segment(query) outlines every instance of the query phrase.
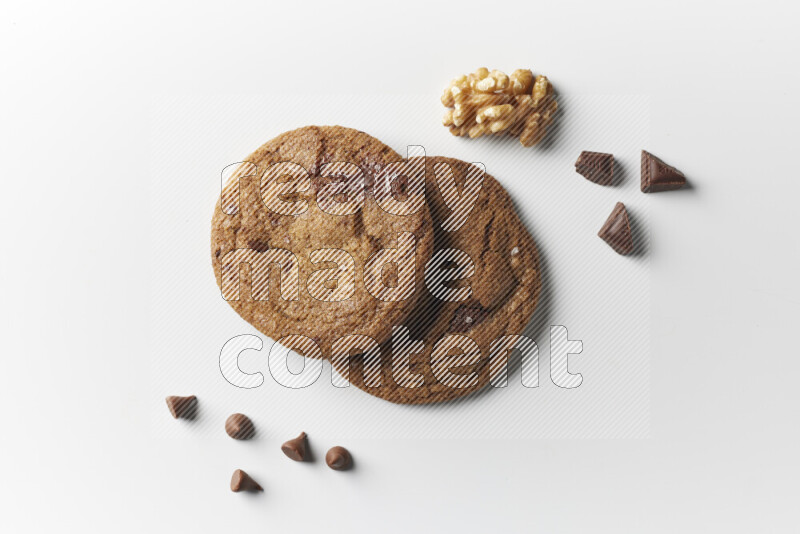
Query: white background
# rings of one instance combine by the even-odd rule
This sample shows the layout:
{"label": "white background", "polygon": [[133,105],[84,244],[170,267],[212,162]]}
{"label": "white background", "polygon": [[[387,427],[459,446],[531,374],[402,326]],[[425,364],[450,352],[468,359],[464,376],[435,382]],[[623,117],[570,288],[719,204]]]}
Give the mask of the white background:
{"label": "white background", "polygon": [[[11,2],[2,5],[0,123],[5,180],[2,335],[4,363],[0,393],[0,530],[15,532],[192,531],[248,530],[425,531],[437,529],[563,532],[793,532],[796,528],[800,399],[794,383],[798,365],[791,338],[800,312],[796,153],[800,75],[796,69],[797,11],[787,2],[559,2],[521,5],[404,3],[381,12],[377,4],[200,5]],[[334,473],[319,463],[296,466],[274,451],[287,430],[270,431],[269,409],[263,411],[264,438],[244,444],[175,424],[165,437],[152,406],[161,395],[151,368],[150,249],[151,112],[153,103],[188,94],[220,98],[236,95],[427,94],[435,100],[449,77],[484,65],[510,70],[526,65],[549,76],[563,94],[646,95],[650,102],[650,149],[688,173],[692,190],[649,197],[651,311],[649,439],[347,439],[359,462],[354,473]],[[233,462],[258,474],[267,491],[261,496],[234,495],[225,489]],[[318,456],[339,439],[333,424],[313,441]],[[398,150],[408,140],[378,135]]]}

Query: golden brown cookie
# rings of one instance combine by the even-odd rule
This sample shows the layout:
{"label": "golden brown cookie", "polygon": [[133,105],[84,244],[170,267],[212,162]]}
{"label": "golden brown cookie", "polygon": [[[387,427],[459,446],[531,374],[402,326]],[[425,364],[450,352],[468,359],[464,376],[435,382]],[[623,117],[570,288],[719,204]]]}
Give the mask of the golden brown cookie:
{"label": "golden brown cookie", "polygon": [[[502,373],[502,365],[488,365],[493,341],[509,336],[521,335],[533,314],[541,291],[541,281],[537,248],[531,236],[520,220],[506,191],[491,175],[485,175],[479,196],[464,225],[452,232],[441,230],[452,211],[446,204],[437,184],[436,172],[447,172],[441,164],[449,164],[459,188],[463,191],[466,175],[476,169],[469,164],[452,158],[428,157],[426,163],[426,194],[433,219],[436,238],[434,260],[441,251],[456,249],[468,254],[476,268],[468,283],[472,291],[468,299],[456,302],[439,300],[426,289],[425,296],[406,323],[411,340],[424,341],[424,350],[410,358],[410,373],[405,373],[401,364],[393,374],[393,357],[397,366],[397,349],[391,357],[392,342],[386,342],[381,348],[380,363],[363,355],[351,358],[349,367],[346,359],[333,360],[334,368],[359,388],[373,395],[395,403],[417,404],[447,401],[471,394],[486,386],[491,377]],[[456,354],[470,352],[471,343],[461,336],[467,336],[480,350],[480,355],[450,360],[450,363],[467,363],[455,369],[465,378],[459,381],[441,374],[447,380],[437,380],[436,373],[447,367],[448,341],[441,341],[452,335],[449,340],[458,340]],[[466,280],[450,283],[454,288],[467,286]],[[420,377],[424,382],[416,387],[403,387],[420,381]],[[504,360],[500,357],[495,363],[502,364]]]}
{"label": "golden brown cookie", "polygon": [[[380,343],[389,338],[392,325],[404,322],[422,292],[424,266],[433,251],[433,230],[427,205],[409,215],[396,215],[385,210],[385,204],[377,203],[375,191],[391,189],[393,199],[403,201],[407,184],[379,172],[392,163],[403,159],[386,145],[362,132],[338,126],[310,126],[287,132],[261,146],[241,165],[223,190],[213,216],[211,232],[211,255],[216,280],[229,304],[248,322],[275,341],[290,334],[312,338],[322,351],[299,350],[309,357],[327,356],[335,339],[352,334],[367,335]],[[401,249],[401,239],[412,268],[402,277],[398,268],[378,269],[379,278],[364,276],[372,256],[382,250]],[[412,241],[415,254],[408,254]],[[397,291],[401,287],[414,291]]]}

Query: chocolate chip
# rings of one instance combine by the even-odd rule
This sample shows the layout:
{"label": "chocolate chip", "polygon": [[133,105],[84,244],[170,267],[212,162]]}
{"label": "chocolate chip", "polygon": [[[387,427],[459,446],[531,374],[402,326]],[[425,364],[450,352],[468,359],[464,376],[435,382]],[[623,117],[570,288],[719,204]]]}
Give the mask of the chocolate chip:
{"label": "chocolate chip", "polygon": [[390,187],[392,196],[399,201],[406,201],[408,198],[408,192],[409,178],[404,175],[400,175],[395,178],[391,183]]}
{"label": "chocolate chip", "polygon": [[253,250],[257,252],[264,252],[269,250],[269,242],[264,239],[259,239],[255,238],[248,241],[248,247]]}
{"label": "chocolate chip", "polygon": [[197,403],[197,397],[193,395],[185,397],[177,396],[170,396],[166,397],[166,402],[169,409],[174,418],[193,419],[196,413]]}
{"label": "chocolate chip", "polygon": [[332,470],[343,471],[349,469],[352,465],[352,458],[348,450],[340,446],[334,446],[326,453],[326,463]]}
{"label": "chocolate chip", "polygon": [[666,191],[680,189],[686,184],[686,179],[684,174],[653,155],[642,149],[641,160],[641,191],[645,193]]}
{"label": "chocolate chip", "polygon": [[614,158],[612,154],[595,152],[583,151],[579,157],[575,164],[576,171],[587,179],[600,185],[611,185],[613,180]]}
{"label": "chocolate chip", "polygon": [[375,183],[375,175],[379,173],[379,168],[374,172],[368,172],[370,171],[365,172],[364,181],[364,187],[365,191],[372,189]]}
{"label": "chocolate chip", "polygon": [[231,491],[236,492],[249,491],[254,492],[263,491],[263,488],[246,473],[240,469],[234,471],[231,480]]}
{"label": "chocolate chip", "polygon": [[615,251],[622,255],[630,254],[633,250],[633,244],[630,224],[627,212],[623,203],[618,202],[610,215],[598,233],[598,236],[608,243]]}
{"label": "chocolate chip", "polygon": [[295,461],[302,462],[307,458],[307,436],[305,432],[301,432],[301,434],[296,438],[285,442],[281,447],[281,449],[286,456]]}
{"label": "chocolate chip", "polygon": [[484,321],[488,315],[488,310],[479,305],[470,306],[462,305],[456,310],[449,326],[449,332],[465,332]]}
{"label": "chocolate chip", "polygon": [[255,435],[255,429],[253,423],[247,416],[239,413],[235,413],[228,417],[225,424],[225,429],[228,435],[233,438],[239,440],[244,440],[249,439]]}

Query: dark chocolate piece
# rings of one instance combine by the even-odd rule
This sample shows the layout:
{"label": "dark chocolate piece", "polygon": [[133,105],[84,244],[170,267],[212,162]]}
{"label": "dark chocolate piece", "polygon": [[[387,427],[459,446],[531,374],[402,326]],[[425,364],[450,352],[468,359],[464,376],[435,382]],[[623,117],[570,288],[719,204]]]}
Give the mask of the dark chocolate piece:
{"label": "dark chocolate piece", "polygon": [[301,432],[301,434],[296,438],[285,442],[281,447],[281,449],[287,457],[295,461],[302,462],[307,458],[307,436],[305,432]]}
{"label": "dark chocolate piece", "polygon": [[249,491],[254,492],[263,491],[263,488],[246,473],[240,469],[234,471],[231,480],[231,491],[236,492]]}
{"label": "dark chocolate piece", "polygon": [[253,423],[247,416],[239,413],[235,413],[228,417],[225,424],[225,429],[229,436],[238,440],[244,440],[249,439],[255,435],[255,429]]}
{"label": "dark chocolate piece", "polygon": [[583,151],[579,157],[575,164],[576,171],[587,179],[600,185],[611,185],[613,180],[614,162],[614,158],[613,154],[595,152]]}
{"label": "dark chocolate piece", "polygon": [[630,224],[627,212],[623,203],[618,202],[610,215],[598,233],[598,236],[608,243],[615,251],[622,255],[630,254],[633,250],[633,244]]}
{"label": "dark chocolate piece", "polygon": [[193,419],[196,413],[197,403],[197,397],[193,395],[185,397],[177,396],[170,396],[166,397],[166,403],[171,413],[174,418]]}
{"label": "dark chocolate piece", "polygon": [[645,193],[675,190],[682,188],[686,183],[686,179],[684,174],[655,156],[646,151],[642,150],[641,159],[641,191]]}
{"label": "dark chocolate piece", "polygon": [[332,470],[343,471],[349,469],[352,465],[352,458],[348,450],[340,446],[334,446],[326,453],[326,463]]}

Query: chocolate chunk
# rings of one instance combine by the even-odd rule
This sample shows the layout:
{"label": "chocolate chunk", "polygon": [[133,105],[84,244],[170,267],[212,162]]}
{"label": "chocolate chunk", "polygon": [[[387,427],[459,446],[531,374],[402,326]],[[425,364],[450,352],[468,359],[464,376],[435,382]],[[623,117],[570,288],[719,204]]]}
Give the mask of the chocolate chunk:
{"label": "chocolate chunk", "polygon": [[307,436],[305,432],[301,432],[301,434],[296,438],[285,442],[281,447],[281,449],[287,457],[295,461],[302,462],[307,458]]}
{"label": "chocolate chunk", "polygon": [[397,200],[403,202],[407,200],[408,196],[409,178],[404,175],[397,176],[391,183],[390,186],[392,196]]}
{"label": "chocolate chunk", "polygon": [[611,185],[613,180],[614,162],[614,158],[612,154],[595,152],[583,151],[579,157],[575,164],[576,171],[587,179],[600,185]]}
{"label": "chocolate chunk", "polygon": [[641,191],[645,193],[666,191],[680,189],[686,184],[686,179],[683,173],[646,151],[642,150],[641,159]]}
{"label": "chocolate chunk", "polygon": [[623,203],[618,202],[610,215],[598,233],[598,236],[608,243],[615,251],[622,255],[630,254],[633,250],[633,244],[630,224],[627,212]]}
{"label": "chocolate chunk", "polygon": [[246,473],[240,469],[236,469],[232,475],[230,487],[233,492],[249,491],[254,492],[263,491],[263,488]]}
{"label": "chocolate chunk", "polygon": [[188,397],[172,396],[166,397],[166,402],[169,409],[174,418],[192,419],[195,417],[197,405],[197,397],[193,395]]}
{"label": "chocolate chunk", "polygon": [[257,252],[264,252],[270,249],[269,242],[265,239],[249,239],[248,244],[249,248],[254,250]]}
{"label": "chocolate chunk", "polygon": [[229,436],[238,440],[244,440],[252,438],[255,433],[255,429],[251,420],[246,416],[239,413],[235,413],[228,417],[225,424],[225,429]]}
{"label": "chocolate chunk", "polygon": [[352,465],[352,458],[348,450],[340,446],[334,446],[326,453],[326,464],[332,469],[339,471],[348,470]]}
{"label": "chocolate chunk", "polygon": [[479,305],[475,305],[471,306],[461,305],[455,312],[450,324],[448,331],[458,333],[467,331],[485,320],[489,313],[486,309]]}

